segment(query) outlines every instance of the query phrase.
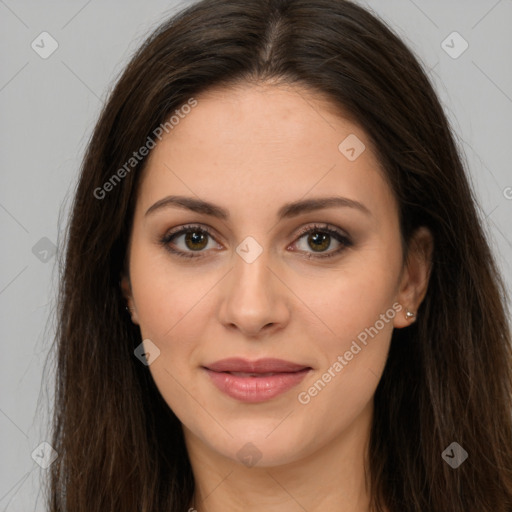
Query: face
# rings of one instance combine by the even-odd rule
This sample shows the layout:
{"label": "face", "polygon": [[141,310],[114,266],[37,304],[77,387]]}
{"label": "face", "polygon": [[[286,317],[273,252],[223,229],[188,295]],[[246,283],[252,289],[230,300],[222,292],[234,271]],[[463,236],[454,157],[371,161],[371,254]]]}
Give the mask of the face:
{"label": "face", "polygon": [[286,464],[311,455],[363,424],[372,408],[372,399],[386,361],[392,330],[410,324],[404,309],[415,311],[422,297],[426,266],[417,257],[409,267],[403,264],[397,205],[366,134],[316,94],[295,87],[251,86],[211,91],[196,98],[198,103],[152,150],[139,188],[129,249],[129,275],[121,281],[132,312],[132,320],[139,325],[146,350],[154,357],[149,369],[162,396],[183,424],[188,448],[200,448],[241,463],[246,455],[258,458],[260,466]]}

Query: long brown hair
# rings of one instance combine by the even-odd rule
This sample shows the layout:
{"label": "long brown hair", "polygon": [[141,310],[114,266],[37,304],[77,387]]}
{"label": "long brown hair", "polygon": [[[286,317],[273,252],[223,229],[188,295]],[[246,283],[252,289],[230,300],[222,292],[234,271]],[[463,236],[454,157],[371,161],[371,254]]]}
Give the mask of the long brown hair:
{"label": "long brown hair", "polygon": [[[184,9],[157,29],[132,58],[105,105],[89,143],[73,203],[59,297],[56,355],[57,372],[52,445],[60,455],[50,468],[48,505],[51,512],[142,512],[183,511],[188,508],[195,485],[179,421],[161,397],[147,368],[132,353],[141,340],[140,329],[131,323],[119,285],[144,158],[107,189],[109,194],[97,193],[176,109],[210,87],[269,81],[303,85],[326,96],[355,118],[373,142],[398,204],[403,241],[407,243],[418,226],[430,228],[435,242],[429,287],[414,324],[393,333],[388,361],[374,397],[375,410],[370,441],[371,498],[373,510],[429,512],[510,512],[512,508],[512,355],[505,291],[478,216],[476,203],[446,118],[425,72],[407,47],[387,26],[361,7],[345,0],[203,0]],[[454,441],[468,453],[468,459],[455,470],[446,463],[441,453]]]}

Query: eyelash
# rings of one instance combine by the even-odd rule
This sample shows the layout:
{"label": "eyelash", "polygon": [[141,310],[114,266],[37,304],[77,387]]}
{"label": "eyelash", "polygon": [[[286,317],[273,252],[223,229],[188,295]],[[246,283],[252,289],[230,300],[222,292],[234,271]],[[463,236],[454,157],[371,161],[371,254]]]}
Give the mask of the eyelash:
{"label": "eyelash", "polygon": [[[299,240],[305,236],[314,233],[328,234],[341,244],[341,248],[326,254],[321,253],[317,254],[311,253],[304,257],[308,259],[322,259],[334,257],[347,248],[353,245],[352,241],[345,235],[341,232],[326,225],[314,225],[301,230],[296,240]],[[168,233],[160,239],[160,244],[171,253],[184,258],[199,258],[204,256],[194,254],[194,250],[185,252],[171,248],[170,243],[173,239],[183,234],[194,232],[204,234],[215,240],[209,229],[203,227],[198,225],[187,225],[176,231]],[[197,251],[198,253],[203,251]]]}

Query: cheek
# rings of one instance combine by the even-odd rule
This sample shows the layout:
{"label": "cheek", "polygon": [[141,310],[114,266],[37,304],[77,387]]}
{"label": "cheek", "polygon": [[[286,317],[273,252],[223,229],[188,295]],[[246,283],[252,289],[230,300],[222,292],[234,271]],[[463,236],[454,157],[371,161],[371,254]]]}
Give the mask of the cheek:
{"label": "cheek", "polygon": [[212,286],[212,279],[205,275],[204,279],[192,277],[189,271],[180,272],[176,267],[171,265],[166,257],[156,253],[154,249],[142,247],[132,252],[130,272],[133,292],[142,339],[149,339],[158,347],[159,355],[149,366],[149,370],[156,385],[165,401],[182,420],[193,421],[194,415],[199,416],[203,410],[196,401],[190,399],[190,396],[200,397],[200,390],[196,389],[195,381],[190,372],[190,364],[199,345],[204,327],[199,317],[205,313],[201,301]]}
{"label": "cheek", "polygon": [[322,320],[321,328],[323,335],[312,327],[312,322],[305,322],[303,326],[313,350],[316,351],[318,364],[315,373],[299,390],[306,392],[309,397],[315,399],[316,405],[328,407],[338,400],[339,396],[343,395],[344,410],[355,412],[366,404],[374,392],[386,363],[393,326],[393,319],[396,312],[392,307],[392,300],[386,287],[378,288],[374,282],[363,287],[360,280],[356,284],[345,281],[339,287],[335,295],[330,296],[332,300],[328,302],[328,297],[323,297],[324,306],[320,308],[319,316]]}
{"label": "cheek", "polygon": [[161,255],[151,248],[140,247],[132,252],[130,271],[131,275],[132,287],[142,339],[149,339],[158,347],[159,355],[148,367],[153,379],[163,398],[180,418],[188,414],[199,414],[201,410],[195,410],[196,403],[189,396],[200,396],[190,371],[191,365],[199,346],[204,326],[200,319],[204,313],[204,300],[212,284],[212,276],[192,277],[190,271],[181,272],[170,264],[166,254]]}
{"label": "cheek", "polygon": [[[397,252],[389,248],[383,248],[379,251],[368,251],[348,260],[347,264],[332,272],[327,279],[312,281],[298,278],[294,289],[301,298],[303,305],[303,318],[309,318],[313,321],[304,322],[303,328],[310,332],[309,336],[311,340],[323,340],[323,349],[330,354],[341,352],[349,349],[351,342],[359,337],[363,342],[365,332],[377,324],[377,328],[384,338],[389,337],[392,330],[393,320],[396,312],[393,306],[396,300],[400,267]],[[314,335],[313,329],[321,329],[325,336]]]}
{"label": "cheek", "polygon": [[311,442],[320,443],[333,438],[341,431],[347,429],[362,413],[369,406],[379,382],[386,363],[393,327],[393,319],[397,312],[393,309],[394,289],[391,281],[367,274],[363,276],[355,272],[350,278],[339,279],[339,285],[331,288],[333,292],[318,298],[317,307],[320,312],[323,336],[313,333],[310,322],[303,325],[316,351],[319,364],[314,374],[297,389],[295,397],[300,413],[308,418],[308,429],[322,432],[321,439]]}
{"label": "cheek", "polygon": [[169,256],[163,248],[154,247],[145,241],[133,247],[130,259],[130,272],[133,294],[139,323],[143,337],[154,338],[163,342],[179,329],[181,323],[191,314],[211,286],[207,274],[202,278],[194,277],[194,273],[188,269],[182,270],[171,264]]}
{"label": "cheek", "polygon": [[[374,394],[386,363],[393,327],[393,320],[402,308],[396,301],[397,287],[400,271],[400,253],[396,245],[381,243],[378,249],[361,251],[358,258],[347,260],[347,264],[331,276],[322,289],[303,286],[298,293],[308,307],[303,312],[305,320],[302,327],[317,351],[319,364],[316,372],[299,388],[297,396],[298,402],[310,410],[324,411],[316,416],[320,418],[332,413],[333,404],[343,403],[343,411],[335,414],[338,418],[336,423],[347,421],[363,409]],[[310,311],[316,313],[313,318]]]}

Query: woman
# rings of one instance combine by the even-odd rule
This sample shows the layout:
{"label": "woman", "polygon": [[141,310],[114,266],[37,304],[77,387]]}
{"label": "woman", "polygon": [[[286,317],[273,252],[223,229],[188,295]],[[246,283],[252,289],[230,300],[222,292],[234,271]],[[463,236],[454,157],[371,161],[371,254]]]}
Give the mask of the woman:
{"label": "woman", "polygon": [[273,510],[510,512],[512,508],[512,357],[504,288],[476,212],[475,201],[445,117],[429,81],[411,52],[384,24],[356,4],[339,0],[202,0],[160,26],[135,55],[112,92],[89,143],[72,212],[60,298],[54,446],[60,456],[51,468],[49,509],[53,511],[168,511]]}

